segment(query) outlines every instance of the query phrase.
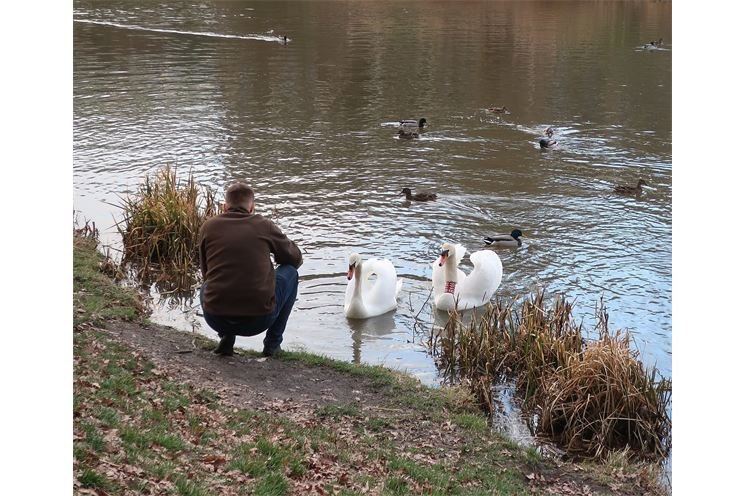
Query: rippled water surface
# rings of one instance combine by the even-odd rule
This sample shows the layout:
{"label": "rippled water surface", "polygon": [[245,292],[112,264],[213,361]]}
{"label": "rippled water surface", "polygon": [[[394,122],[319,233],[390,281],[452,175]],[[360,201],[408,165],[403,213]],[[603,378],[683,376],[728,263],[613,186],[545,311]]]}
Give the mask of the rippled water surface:
{"label": "rippled water surface", "polygon": [[[74,10],[74,207],[106,230],[104,241],[114,244],[119,199],[165,163],[192,170],[200,182],[221,189],[238,179],[254,185],[260,213],[276,212],[279,225],[304,251],[299,298],[286,331],[285,345],[348,360],[379,363],[416,374],[426,382],[436,383],[435,367],[414,330],[416,313],[425,324],[444,319],[428,304],[430,264],[444,240],[460,242],[470,250],[481,249],[483,236],[520,227],[525,245],[518,250],[498,250],[505,270],[498,296],[521,297],[540,287],[576,299],[577,315],[591,332],[595,305],[603,294],[612,327],[632,329],[643,359],[671,377],[672,219],[671,52],[671,4],[627,2],[186,2],[182,3],[75,1]],[[390,258],[405,283],[397,312],[363,322],[349,321],[342,315],[348,253]],[[153,320],[215,337],[196,313],[196,302],[161,299]],[[398,119],[427,117],[427,129],[418,140],[399,140],[395,134]],[[406,204],[398,193],[405,187],[438,193],[437,202]],[[633,185],[641,177],[653,186],[637,198],[612,194],[613,184]],[[541,152],[537,142],[546,126],[555,126],[558,148]],[[644,42],[663,37],[662,50],[642,50]],[[506,104],[512,113],[500,117],[484,109]],[[258,349],[261,338],[239,338],[239,345]]]}

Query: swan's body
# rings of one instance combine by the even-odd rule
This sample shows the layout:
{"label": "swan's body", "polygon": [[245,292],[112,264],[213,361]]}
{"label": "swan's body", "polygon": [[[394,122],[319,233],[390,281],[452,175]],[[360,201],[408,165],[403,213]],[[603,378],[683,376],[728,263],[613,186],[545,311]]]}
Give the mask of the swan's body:
{"label": "swan's body", "polygon": [[554,133],[553,128],[549,127],[545,131],[544,133],[546,137],[539,140],[539,144],[541,149],[553,148],[557,144],[556,140],[552,139]]}
{"label": "swan's body", "polygon": [[614,188],[614,192],[621,194],[629,195],[640,194],[642,190],[642,186],[649,184],[642,179],[639,179],[636,187],[624,186],[617,186]]}
{"label": "swan's body", "polygon": [[522,245],[522,241],[519,237],[523,235],[520,229],[515,229],[509,234],[499,234],[487,237],[484,238],[484,242],[491,247],[518,247]]}
{"label": "swan's body", "polygon": [[413,138],[417,138],[419,134],[423,129],[426,122],[426,118],[422,118],[417,121],[415,120],[401,120],[400,125],[398,131],[399,137],[408,139]]}
{"label": "swan's body", "polygon": [[482,250],[471,254],[470,259],[474,266],[470,274],[466,275],[458,266],[466,251],[462,245],[453,245],[445,242],[442,246],[441,256],[432,265],[432,278],[435,307],[440,310],[462,310],[479,307],[487,303],[500,285],[503,273],[502,263],[498,255],[490,250]]}
{"label": "swan's body", "polygon": [[[383,314],[395,309],[398,305],[396,300],[402,285],[402,279],[397,278],[396,269],[390,261],[383,259],[370,259],[363,262],[359,254],[353,253],[349,258],[348,283],[345,295],[344,313],[348,318],[357,319],[363,319]],[[369,281],[373,274],[377,275],[375,281]]]}
{"label": "swan's body", "polygon": [[411,188],[402,188],[401,194],[405,195],[407,201],[433,201],[437,199],[437,195],[433,193],[422,193],[412,194]]}

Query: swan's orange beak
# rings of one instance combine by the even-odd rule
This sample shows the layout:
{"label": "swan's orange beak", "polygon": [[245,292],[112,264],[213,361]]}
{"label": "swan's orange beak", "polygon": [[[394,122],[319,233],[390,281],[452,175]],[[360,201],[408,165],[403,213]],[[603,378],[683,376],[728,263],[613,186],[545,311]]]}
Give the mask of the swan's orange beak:
{"label": "swan's orange beak", "polygon": [[353,265],[349,265],[349,267],[347,275],[347,279],[350,280],[353,278],[354,272],[355,264],[351,264]]}
{"label": "swan's orange beak", "polygon": [[439,261],[439,266],[442,266],[446,261],[449,255],[449,250],[443,250],[441,253]]}

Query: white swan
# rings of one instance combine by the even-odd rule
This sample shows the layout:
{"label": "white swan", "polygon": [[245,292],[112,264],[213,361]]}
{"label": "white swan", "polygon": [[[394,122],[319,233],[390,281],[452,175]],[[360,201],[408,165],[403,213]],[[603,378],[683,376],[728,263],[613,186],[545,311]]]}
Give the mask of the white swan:
{"label": "white swan", "polygon": [[441,255],[432,265],[432,279],[435,305],[437,309],[448,311],[457,309],[461,310],[478,307],[487,303],[500,285],[503,273],[502,263],[499,257],[493,250],[482,250],[471,254],[470,259],[475,267],[468,276],[457,267],[467,250],[461,245],[454,245],[446,242],[442,247]]}
{"label": "white swan", "polygon": [[[348,318],[357,319],[363,319],[383,314],[395,309],[398,305],[396,300],[402,285],[402,279],[397,277],[395,268],[390,261],[383,259],[370,259],[363,263],[360,254],[354,253],[349,256],[348,284],[345,295],[344,313]],[[374,282],[370,281],[370,277],[375,273],[376,277]]]}

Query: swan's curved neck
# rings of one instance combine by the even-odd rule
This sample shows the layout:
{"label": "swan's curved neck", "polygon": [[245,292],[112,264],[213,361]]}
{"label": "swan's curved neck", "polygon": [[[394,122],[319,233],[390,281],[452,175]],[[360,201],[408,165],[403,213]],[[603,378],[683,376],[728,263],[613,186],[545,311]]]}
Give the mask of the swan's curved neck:
{"label": "swan's curved neck", "polygon": [[354,279],[353,288],[353,298],[361,301],[362,293],[362,284],[361,279],[362,271],[361,264],[355,264],[353,279]]}
{"label": "swan's curved neck", "polygon": [[453,256],[448,256],[445,263],[445,287],[444,289],[445,293],[449,293],[454,294],[458,279],[457,269],[456,262]]}
{"label": "swan's curved neck", "polygon": [[357,317],[365,316],[367,312],[366,306],[363,299],[362,290],[362,283],[361,278],[362,272],[360,264],[357,264],[353,270],[352,292],[346,311],[348,316]]}

